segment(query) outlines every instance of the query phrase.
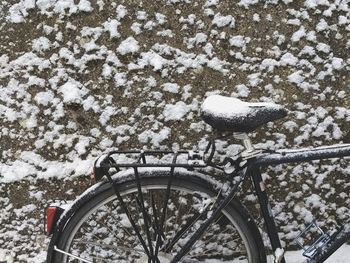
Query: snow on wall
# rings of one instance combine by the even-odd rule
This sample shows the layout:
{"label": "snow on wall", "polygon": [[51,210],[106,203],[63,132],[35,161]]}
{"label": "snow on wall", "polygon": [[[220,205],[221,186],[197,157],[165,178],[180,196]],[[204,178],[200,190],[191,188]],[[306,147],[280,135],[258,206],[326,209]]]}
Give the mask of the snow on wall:
{"label": "snow on wall", "polygon": [[[349,141],[350,99],[349,95],[350,43],[349,1],[274,0],[268,1],[249,0],[233,1],[214,0],[202,1],[165,0],[155,9],[151,1],[116,2],[80,0],[47,1],[18,0],[11,4],[5,0],[0,3],[0,143],[1,149],[0,184],[24,179],[75,176],[89,174],[93,158],[109,149],[191,147],[199,144],[202,148],[211,129],[200,120],[198,112],[202,101],[209,94],[229,95],[249,101],[273,102],[285,105],[290,111],[288,118],[274,124],[270,123],[256,133],[254,140],[262,147],[273,149],[286,147],[313,146]],[[292,240],[299,223],[312,220],[311,211],[317,214],[337,215],[344,221],[349,221],[349,183],[346,163],[334,161],[329,163],[299,164],[294,167],[277,166],[274,173],[264,174],[267,180],[279,187],[271,186],[276,216],[282,222],[286,240]],[[219,142],[219,153],[234,153],[238,147],[230,146],[231,140]],[[330,208],[324,205],[331,201]]]}

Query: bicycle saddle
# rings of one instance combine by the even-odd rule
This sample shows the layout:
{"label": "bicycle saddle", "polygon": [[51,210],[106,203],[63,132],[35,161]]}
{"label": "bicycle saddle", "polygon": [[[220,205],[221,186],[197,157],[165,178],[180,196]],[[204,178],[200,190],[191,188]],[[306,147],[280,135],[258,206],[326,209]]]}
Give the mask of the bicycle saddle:
{"label": "bicycle saddle", "polygon": [[280,105],[272,103],[250,103],[244,102],[236,98],[217,95],[213,95],[206,98],[202,106],[201,116],[205,122],[214,128],[220,131],[243,132],[247,133],[253,131],[261,125],[284,117],[287,115],[287,110]]}

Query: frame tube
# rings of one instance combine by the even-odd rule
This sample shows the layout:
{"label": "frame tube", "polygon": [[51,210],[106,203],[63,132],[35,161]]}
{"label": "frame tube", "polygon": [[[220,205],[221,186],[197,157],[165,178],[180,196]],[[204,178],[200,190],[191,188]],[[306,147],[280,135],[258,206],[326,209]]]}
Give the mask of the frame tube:
{"label": "frame tube", "polygon": [[[259,167],[253,166],[250,170],[249,176],[252,178],[254,187],[262,215],[264,219],[265,224],[272,248],[274,252],[279,248],[282,249],[282,246],[278,235],[278,231],[276,225],[273,213],[272,212],[271,206],[268,199],[268,196],[265,185],[263,181]],[[285,263],[285,259],[283,255],[282,258],[279,259],[281,263]]]}
{"label": "frame tube", "polygon": [[304,162],[315,160],[327,159],[336,158],[340,158],[350,156],[350,144],[346,144],[342,145],[332,146],[326,147],[322,147],[310,149],[290,150],[279,150],[275,153],[270,154],[259,157],[258,156],[255,162],[255,165],[261,166],[276,165],[285,163]]}

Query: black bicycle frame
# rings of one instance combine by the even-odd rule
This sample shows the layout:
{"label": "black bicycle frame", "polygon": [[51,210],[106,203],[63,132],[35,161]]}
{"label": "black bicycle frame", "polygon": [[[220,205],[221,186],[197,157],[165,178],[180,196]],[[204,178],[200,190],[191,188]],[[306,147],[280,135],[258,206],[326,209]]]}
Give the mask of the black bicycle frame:
{"label": "black bicycle frame", "polygon": [[[252,178],[254,186],[260,206],[262,215],[264,219],[273,251],[281,247],[277,229],[272,211],[269,203],[265,185],[264,184],[261,175],[260,168],[264,166],[276,165],[280,164],[300,162],[305,162],[324,159],[340,158],[350,156],[350,144],[339,145],[326,147],[321,147],[310,149],[288,150],[280,150],[274,153],[261,156],[251,161],[249,165],[251,173],[250,176]],[[350,238],[350,228],[344,228],[339,234],[334,243],[329,246],[319,255],[311,261],[317,263],[325,261],[333,252]],[[283,257],[280,262],[286,262]]]}
{"label": "black bicycle frame", "polygon": [[[340,158],[350,156],[350,145],[348,144],[341,145],[315,148],[311,149],[287,150],[281,150],[277,152],[268,154],[255,158],[249,159],[247,164],[246,175],[243,176],[244,179],[248,177],[252,178],[254,189],[257,196],[260,207],[261,213],[263,217],[272,248],[274,252],[278,249],[282,249],[274,217],[268,198],[268,196],[265,185],[262,179],[260,167],[287,163],[304,162],[323,159]],[[209,218],[193,235],[193,240],[188,241],[171,262],[176,262],[181,259],[190,248],[198,237],[203,234],[206,228],[215,218]],[[342,238],[335,243],[333,247],[328,247],[316,261],[311,261],[317,263],[322,262],[328,258],[334,251],[334,247],[338,247],[345,242],[350,236],[350,229],[345,229],[339,234]],[[236,184],[227,197],[221,202],[226,204],[235,195],[239,188],[239,184]],[[214,210],[213,214],[219,213],[225,206],[219,206]],[[285,259],[283,255],[279,258],[279,262],[285,263]]]}
{"label": "black bicycle frame", "polygon": [[350,144],[341,144],[343,145],[338,145],[314,148],[310,149],[301,149],[291,150],[287,149],[283,150],[279,150],[273,153],[262,156],[256,159],[255,164],[257,166],[265,166],[281,164],[285,163],[304,162],[308,162],[308,161],[325,159],[340,158],[350,156]]}
{"label": "black bicycle frame", "polygon": [[[278,231],[276,225],[273,213],[269,202],[267,193],[266,188],[261,175],[260,167],[255,164],[254,160],[252,160],[249,171],[251,171],[249,175],[252,179],[255,192],[257,196],[260,207],[261,213],[264,219],[265,224],[272,248],[274,252],[278,249],[282,249],[281,243],[278,235]],[[282,254],[279,262],[285,263],[285,260]]]}

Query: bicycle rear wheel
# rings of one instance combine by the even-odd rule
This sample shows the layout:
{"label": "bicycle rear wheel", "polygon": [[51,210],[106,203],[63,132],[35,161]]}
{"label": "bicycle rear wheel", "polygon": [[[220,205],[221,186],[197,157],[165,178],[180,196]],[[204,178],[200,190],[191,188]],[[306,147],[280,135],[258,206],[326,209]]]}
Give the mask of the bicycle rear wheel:
{"label": "bicycle rear wheel", "polygon": [[[186,242],[191,235],[204,221],[206,217],[200,214],[204,211],[209,211],[215,200],[216,194],[206,181],[190,178],[173,178],[169,194],[167,196],[167,188],[170,177],[166,174],[161,176],[147,177],[141,177],[140,182],[142,197],[135,181],[117,183],[117,187],[128,210],[127,214],[111,187],[100,193],[82,206],[67,223],[56,246],[70,255],[56,252],[52,262],[81,262],[71,255],[73,255],[90,262],[131,262],[135,263],[154,262],[170,262],[173,257]],[[181,262],[246,262],[261,263],[266,261],[261,239],[244,208],[234,199],[194,245]],[[148,254],[156,254],[157,258],[149,259]],[[168,202],[164,201],[168,196]]]}

